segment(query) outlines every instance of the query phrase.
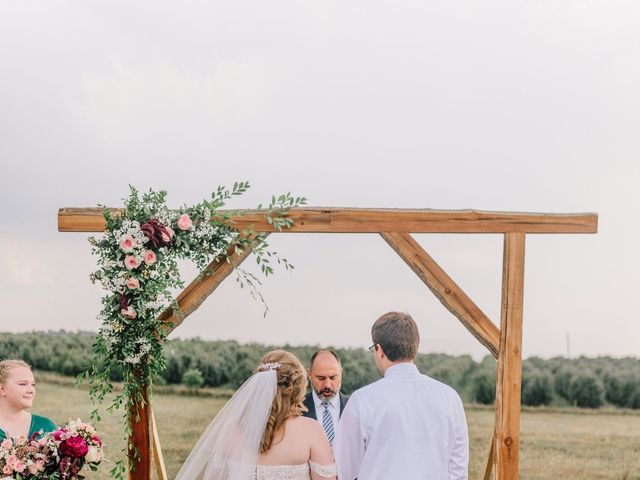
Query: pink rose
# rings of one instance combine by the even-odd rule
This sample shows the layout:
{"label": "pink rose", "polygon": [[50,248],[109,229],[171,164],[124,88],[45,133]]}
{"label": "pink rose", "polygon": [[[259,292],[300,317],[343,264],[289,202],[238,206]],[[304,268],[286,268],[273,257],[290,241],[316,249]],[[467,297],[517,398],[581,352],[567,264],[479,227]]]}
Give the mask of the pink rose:
{"label": "pink rose", "polygon": [[31,475],[34,475],[39,472],[38,471],[39,469],[37,464],[36,463],[32,463],[28,468],[29,472]]}
{"label": "pink rose", "polygon": [[51,433],[51,434],[56,441],[60,441],[61,440],[63,435],[65,432],[65,430],[63,429],[58,429]]}
{"label": "pink rose", "polygon": [[138,289],[140,286],[139,280],[133,277],[131,277],[126,280],[126,286],[130,289]]}
{"label": "pink rose", "polygon": [[134,242],[133,238],[131,235],[127,235],[121,240],[120,245],[121,249],[125,252],[130,252],[133,250]]}
{"label": "pink rose", "polygon": [[59,447],[59,451],[61,455],[74,458],[82,458],[87,454],[88,450],[88,446],[86,442],[81,436],[75,436],[61,442]]}
{"label": "pink rose", "polygon": [[136,311],[131,307],[130,306],[126,309],[121,309],[121,313],[122,315],[131,319],[135,319],[137,315]]}
{"label": "pink rose", "polygon": [[13,473],[13,471],[12,467],[7,464],[3,467],[2,473],[6,475],[9,475]]}
{"label": "pink rose", "polygon": [[180,216],[177,222],[177,225],[179,229],[184,230],[188,230],[192,227],[193,223],[188,214],[185,213]]}
{"label": "pink rose", "polygon": [[3,449],[8,450],[12,447],[12,443],[9,439],[5,439],[0,443],[0,447]]}
{"label": "pink rose", "polygon": [[136,268],[140,265],[140,261],[137,257],[132,255],[128,255],[127,257],[126,255],[124,262],[127,269],[132,270]]}
{"label": "pink rose", "polygon": [[6,460],[6,464],[12,466],[18,461],[17,456],[14,454],[10,455],[9,455]]}
{"label": "pink rose", "polygon": [[22,461],[17,461],[13,468],[16,472],[21,473],[25,470],[26,466],[26,464]]}
{"label": "pink rose", "polygon": [[144,253],[144,262],[149,266],[154,264],[157,260],[156,254],[153,251],[149,250]]}
{"label": "pink rose", "polygon": [[163,231],[161,235],[163,241],[168,244],[174,236],[174,232],[170,227],[166,226],[164,228],[164,233]]}

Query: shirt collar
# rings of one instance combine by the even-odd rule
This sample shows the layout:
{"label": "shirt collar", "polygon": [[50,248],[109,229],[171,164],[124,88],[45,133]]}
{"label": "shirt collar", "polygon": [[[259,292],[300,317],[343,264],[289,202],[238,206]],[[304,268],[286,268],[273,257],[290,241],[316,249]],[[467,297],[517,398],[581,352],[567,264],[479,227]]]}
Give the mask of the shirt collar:
{"label": "shirt collar", "polygon": [[386,378],[393,378],[410,375],[419,374],[419,371],[416,365],[412,362],[403,362],[391,366],[386,369],[384,376]]}
{"label": "shirt collar", "polygon": [[[340,396],[339,391],[332,399],[328,401],[329,407],[332,407],[339,408],[340,404]],[[316,409],[320,408],[322,405],[323,400],[320,399],[317,394],[315,390],[312,390],[312,395]]]}

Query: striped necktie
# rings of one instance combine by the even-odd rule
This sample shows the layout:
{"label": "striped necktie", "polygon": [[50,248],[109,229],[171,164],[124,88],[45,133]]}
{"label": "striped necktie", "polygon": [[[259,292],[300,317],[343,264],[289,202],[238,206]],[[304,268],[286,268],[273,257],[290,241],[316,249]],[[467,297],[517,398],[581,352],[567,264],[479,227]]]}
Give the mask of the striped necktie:
{"label": "striped necktie", "polygon": [[332,446],[335,434],[332,417],[328,409],[329,405],[328,401],[322,401],[322,405],[324,408],[322,416],[322,425],[327,435],[330,444]]}

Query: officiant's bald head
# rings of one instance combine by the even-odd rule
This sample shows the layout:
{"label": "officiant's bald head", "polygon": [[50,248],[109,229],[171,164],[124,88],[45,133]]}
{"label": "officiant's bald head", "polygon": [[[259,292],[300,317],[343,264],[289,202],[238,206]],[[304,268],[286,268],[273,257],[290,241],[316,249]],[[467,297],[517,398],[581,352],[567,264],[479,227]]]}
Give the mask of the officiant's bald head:
{"label": "officiant's bald head", "polygon": [[337,395],[341,387],[342,369],[340,358],[335,351],[328,349],[323,349],[315,352],[311,357],[308,372],[314,390],[321,400],[330,400]]}

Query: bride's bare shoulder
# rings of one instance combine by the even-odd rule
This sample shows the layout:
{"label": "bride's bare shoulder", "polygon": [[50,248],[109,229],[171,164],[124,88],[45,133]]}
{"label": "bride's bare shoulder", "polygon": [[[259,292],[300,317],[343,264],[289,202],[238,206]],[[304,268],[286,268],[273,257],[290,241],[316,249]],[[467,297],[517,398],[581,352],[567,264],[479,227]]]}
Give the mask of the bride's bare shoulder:
{"label": "bride's bare shoulder", "polygon": [[294,428],[311,432],[322,428],[320,424],[317,420],[307,417],[301,416],[297,416],[288,419],[286,423]]}

